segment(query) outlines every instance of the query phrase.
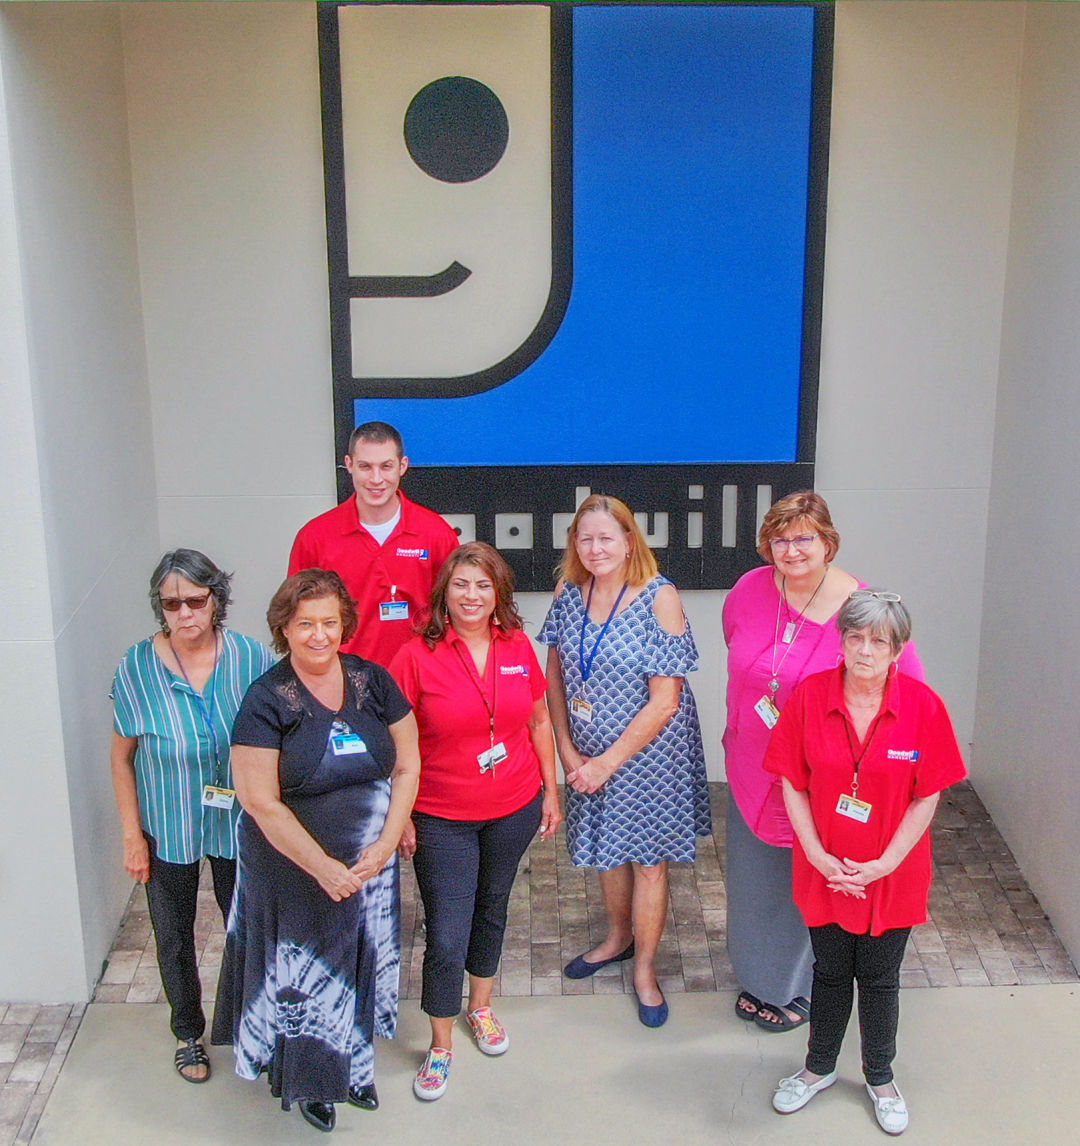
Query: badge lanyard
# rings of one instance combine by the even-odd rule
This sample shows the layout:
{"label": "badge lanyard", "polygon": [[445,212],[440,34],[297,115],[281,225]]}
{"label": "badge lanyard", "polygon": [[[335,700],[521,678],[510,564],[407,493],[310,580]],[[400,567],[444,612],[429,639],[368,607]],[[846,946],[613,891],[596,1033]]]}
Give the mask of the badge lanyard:
{"label": "badge lanyard", "polygon": [[858,792],[860,767],[868,752],[878,729],[885,706],[885,695],[883,694],[880,708],[869,727],[861,751],[857,756],[852,738],[849,719],[844,718],[844,726],[853,767],[853,774],[850,796],[841,794],[837,802],[836,813],[861,823],[868,823],[872,810],[872,805],[858,798]]}
{"label": "badge lanyard", "polygon": [[592,648],[587,659],[585,655],[585,641],[586,629],[589,619],[589,611],[595,580],[591,580],[582,621],[579,639],[579,665],[583,687],[590,677],[597,652],[610,626],[628,587],[628,581],[624,583]]}
{"label": "badge lanyard", "polygon": [[[780,632],[780,615],[781,601],[779,597],[770,662],[771,673],[767,690],[753,707],[755,711],[768,729],[774,728],[779,719],[780,711],[776,703],[776,698],[780,687],[779,674],[807,620],[806,613],[828,575],[828,567],[826,571],[803,611],[799,615],[800,619],[797,625],[789,620],[783,633],[783,643],[787,646],[778,664],[776,659],[778,645],[781,641]],[[826,626],[821,626],[815,643],[807,654],[804,667],[810,663],[826,632]],[[786,607],[786,592],[781,600]]]}
{"label": "badge lanyard", "polygon": [[791,651],[807,620],[807,613],[822,586],[831,566],[827,566],[822,578],[805,607],[799,614],[799,621],[797,626],[789,620],[784,630],[783,641],[787,647],[779,662],[776,661],[777,647],[780,642],[780,618],[781,602],[786,608],[787,604],[785,587],[786,579],[782,578],[782,600],[778,597],[777,612],[771,658],[771,678],[768,685],[772,699],[775,698],[780,686],[778,678],[779,672]]}
{"label": "badge lanyard", "polygon": [[870,747],[877,730],[882,713],[878,712],[874,719],[860,753],[856,758],[855,748],[852,738],[849,722],[845,719],[844,726],[853,765],[853,776],[851,786],[851,797],[857,797],[858,791],[858,776],[860,767]]}
{"label": "badge lanyard", "polygon": [[215,657],[213,669],[208,684],[210,702],[208,707],[204,694],[194,688],[175,648],[170,640],[169,644],[184,679],[194,696],[196,706],[209,732],[215,758],[214,771],[214,782],[216,787],[221,787],[224,781],[224,771],[221,764],[213,710],[215,694],[214,688],[220,659],[220,650],[217,634],[215,634]]}
{"label": "badge lanyard", "polygon": [[470,665],[459,644],[454,643],[470,680],[478,692],[489,719],[489,750],[478,757],[481,773],[491,771],[493,778],[495,773],[495,764],[506,758],[506,752],[502,745],[497,746],[503,751],[498,752],[495,740],[495,720],[497,705],[497,688],[498,676],[496,662],[496,641],[493,637],[489,647],[487,668],[491,669],[492,698],[489,702],[478,673],[475,670],[475,664]]}

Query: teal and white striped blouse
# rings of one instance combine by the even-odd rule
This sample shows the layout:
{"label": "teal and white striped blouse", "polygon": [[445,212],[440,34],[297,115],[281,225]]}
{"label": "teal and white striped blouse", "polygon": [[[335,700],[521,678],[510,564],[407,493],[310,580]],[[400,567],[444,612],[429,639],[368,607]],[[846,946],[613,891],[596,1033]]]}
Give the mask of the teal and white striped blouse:
{"label": "teal and white striped blouse", "polygon": [[202,789],[207,783],[232,787],[229,749],[232,727],[247,687],[273,665],[273,655],[264,644],[223,628],[221,656],[212,679],[213,698],[204,693],[204,704],[213,716],[213,737],[191,685],[167,669],[156,653],[150,637],[129,648],[116,671],[111,696],[114,703],[114,729],[121,736],[139,738],[134,760],[142,827],[155,841],[159,858],[169,863],[193,863],[207,855],[235,857],[235,823],[241,807],[237,801],[231,811],[202,806]]}

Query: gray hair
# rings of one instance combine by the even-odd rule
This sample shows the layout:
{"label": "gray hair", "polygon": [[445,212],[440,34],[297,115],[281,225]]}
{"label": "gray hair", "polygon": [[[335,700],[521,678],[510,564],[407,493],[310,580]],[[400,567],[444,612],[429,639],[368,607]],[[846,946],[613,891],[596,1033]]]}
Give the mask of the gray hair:
{"label": "gray hair", "polygon": [[191,549],[179,548],[165,553],[151,575],[149,596],[154,615],[163,631],[167,632],[168,628],[160,602],[160,589],[166,578],[174,574],[181,576],[193,584],[208,589],[214,597],[214,609],[213,622],[216,628],[223,625],[231,599],[230,590],[232,574],[225,573],[201,552]]}
{"label": "gray hair", "polygon": [[888,638],[894,655],[898,654],[910,638],[912,630],[911,616],[899,595],[878,589],[858,589],[853,592],[837,614],[836,623],[842,640],[851,632],[869,627],[872,633]]}

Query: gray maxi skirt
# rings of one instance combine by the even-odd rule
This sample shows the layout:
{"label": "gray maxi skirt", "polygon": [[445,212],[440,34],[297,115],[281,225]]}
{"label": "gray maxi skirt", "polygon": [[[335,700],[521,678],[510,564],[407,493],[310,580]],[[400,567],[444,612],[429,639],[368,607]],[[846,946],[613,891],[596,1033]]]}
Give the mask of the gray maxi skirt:
{"label": "gray maxi skirt", "polygon": [[764,1002],[783,1007],[797,996],[810,997],[813,971],[813,957],[808,930],[792,900],[792,849],[769,845],[751,833],[729,790],[726,819],[727,948],[739,986]]}

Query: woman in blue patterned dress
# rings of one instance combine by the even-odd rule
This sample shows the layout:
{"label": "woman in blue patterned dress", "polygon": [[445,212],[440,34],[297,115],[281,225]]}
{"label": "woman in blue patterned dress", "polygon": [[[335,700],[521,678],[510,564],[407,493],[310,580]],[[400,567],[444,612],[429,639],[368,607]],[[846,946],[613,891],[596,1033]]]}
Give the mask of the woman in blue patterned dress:
{"label": "woman in blue patterned dress", "polygon": [[235,784],[243,810],[238,827],[238,872],[214,1027],[214,1042],[233,1042],[238,1075],[252,1080],[265,1070],[272,1090],[286,1111],[296,1100],[305,1119],[321,1131],[333,1129],[337,1101],[375,1110],[373,1034],[393,1037],[397,1014],[399,954],[398,844],[417,793],[419,767],[416,723],[407,701],[382,666],[338,651],[357,626],[355,606],[338,574],[313,568],[289,576],[276,593],[266,614],[276,649],[288,655],[251,686],[233,729]]}
{"label": "woman in blue patterned dress", "polygon": [[178,1042],[174,1057],[174,1068],[185,1081],[202,1084],[210,1077],[210,1063],[202,1041],[205,1025],[194,935],[200,868],[205,857],[210,863],[216,900],[224,919],[229,913],[235,878],[235,825],[239,809],[232,797],[229,744],[233,723],[248,685],[268,669],[273,659],[267,646],[224,627],[232,579],[201,552],[178,548],[164,555],[150,577],[150,600],[160,631],[130,647],[118,666],[111,695],[115,707],[110,767],[122,826],[124,867],[128,874],[145,886],[163,987],[171,1009],[171,1028]]}
{"label": "woman in blue patterned dress", "polygon": [[694,698],[684,677],[698,665],[696,648],[675,587],[658,573],[656,561],[628,507],[616,498],[593,494],[581,504],[571,526],[554,601],[538,639],[547,645],[550,710],[567,785],[567,834],[573,864],[598,868],[609,928],[602,942],[571,961],[563,971],[569,978],[583,979],[608,964],[633,958],[639,1018],[647,1027],[664,1024],[669,1011],[656,977],[655,960],[667,913],[669,861],[694,861],[696,836],[710,834],[711,823],[702,740]]}

